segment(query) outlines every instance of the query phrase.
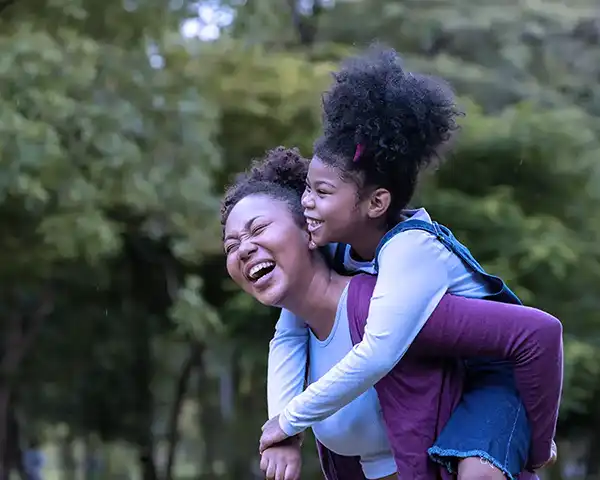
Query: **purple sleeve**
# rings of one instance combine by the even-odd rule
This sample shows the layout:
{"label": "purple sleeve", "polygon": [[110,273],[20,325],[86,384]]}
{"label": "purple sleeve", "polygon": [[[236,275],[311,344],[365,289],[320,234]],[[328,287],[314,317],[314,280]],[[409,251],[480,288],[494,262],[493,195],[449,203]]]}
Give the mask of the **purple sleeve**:
{"label": "purple sleeve", "polygon": [[418,356],[487,357],[511,360],[514,364],[515,380],[532,428],[532,447],[530,465],[538,467],[550,458],[551,443],[554,438],[561,393],[563,368],[562,325],[554,316],[533,308],[477,299],[472,299],[446,294],[411,346],[411,353]]}

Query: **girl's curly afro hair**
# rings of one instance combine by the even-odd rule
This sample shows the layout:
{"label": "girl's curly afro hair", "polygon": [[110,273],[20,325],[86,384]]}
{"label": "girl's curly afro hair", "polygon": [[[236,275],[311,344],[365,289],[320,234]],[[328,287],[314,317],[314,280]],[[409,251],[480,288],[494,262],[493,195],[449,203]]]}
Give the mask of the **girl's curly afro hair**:
{"label": "girl's curly afro hair", "polygon": [[254,161],[249,169],[238,176],[232,185],[226,190],[221,209],[221,223],[223,227],[233,207],[244,198],[248,196],[261,194],[287,203],[290,210],[300,225],[304,224],[303,209],[301,205],[301,198],[304,191],[308,167],[308,160],[302,157],[297,149],[287,149],[281,146],[267,152],[262,160]]}
{"label": "girl's curly afro hair", "polygon": [[396,51],[375,44],[362,55],[346,60],[334,77],[333,85],[323,96],[323,136],[315,143],[315,155],[324,162],[340,169],[343,174],[349,174],[363,187],[379,187],[387,189],[393,195],[389,214],[396,218],[400,211],[408,205],[414,193],[420,171],[439,158],[440,149],[458,128],[456,120],[461,113],[457,108],[452,90],[443,80],[430,76],[409,72],[404,69]]}

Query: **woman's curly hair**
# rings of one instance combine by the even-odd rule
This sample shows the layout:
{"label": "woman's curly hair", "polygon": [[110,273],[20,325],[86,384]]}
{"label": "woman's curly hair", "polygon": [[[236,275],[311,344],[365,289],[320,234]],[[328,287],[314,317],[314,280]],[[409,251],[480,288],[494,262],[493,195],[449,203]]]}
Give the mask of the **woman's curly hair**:
{"label": "woman's curly hair", "polygon": [[221,208],[221,224],[224,226],[233,207],[245,197],[252,195],[262,194],[287,203],[291,212],[300,224],[304,224],[303,209],[301,205],[301,198],[304,191],[308,167],[308,160],[303,157],[297,149],[289,149],[281,146],[267,152],[263,159],[254,161],[249,169],[237,176],[233,184],[229,186],[225,193]]}
{"label": "woman's curly hair", "polygon": [[392,203],[389,214],[395,216],[408,205],[415,191],[419,172],[439,158],[440,147],[446,143],[458,127],[455,119],[463,113],[457,108],[452,90],[443,80],[431,76],[408,72],[403,67],[399,55],[392,49],[374,45],[362,55],[346,60],[334,77],[333,85],[323,96],[323,135],[315,144],[315,155],[326,163],[339,168],[343,174],[349,174],[364,187],[380,187],[389,190],[392,195]]}

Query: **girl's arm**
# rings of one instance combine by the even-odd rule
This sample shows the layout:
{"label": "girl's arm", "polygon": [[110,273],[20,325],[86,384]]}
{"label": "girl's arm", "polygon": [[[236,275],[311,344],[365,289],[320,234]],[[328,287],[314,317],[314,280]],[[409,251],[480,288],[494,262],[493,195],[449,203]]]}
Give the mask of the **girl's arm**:
{"label": "girl's arm", "polygon": [[287,310],[282,310],[275,329],[275,333],[269,345],[267,385],[268,414],[270,418],[280,414],[287,404],[304,390],[306,371],[309,333],[306,323]]}
{"label": "girl's arm", "polygon": [[444,260],[447,250],[431,234],[416,230],[405,232],[392,238],[381,250],[379,256],[379,273],[370,306],[364,337],[343,359],[321,378],[293,399],[282,412],[279,418],[280,427],[290,437],[328,417],[372,387],[398,363],[449,287],[447,266]]}
{"label": "girl's arm", "polygon": [[532,429],[532,451],[529,463],[538,468],[550,458],[552,441],[554,437],[561,394],[563,373],[562,325],[556,318],[542,311],[527,307],[475,299],[469,299],[451,295],[446,295],[416,338],[409,352],[418,356],[489,357],[512,360],[514,366],[515,380]]}

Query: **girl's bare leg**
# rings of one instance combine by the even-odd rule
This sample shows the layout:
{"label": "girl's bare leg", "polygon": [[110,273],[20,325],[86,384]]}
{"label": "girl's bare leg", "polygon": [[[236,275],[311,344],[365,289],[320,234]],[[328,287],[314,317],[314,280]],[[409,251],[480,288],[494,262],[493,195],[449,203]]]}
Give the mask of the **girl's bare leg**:
{"label": "girl's bare leg", "polygon": [[507,480],[503,472],[486,461],[478,457],[472,457],[461,460],[458,465],[458,471],[457,480]]}

